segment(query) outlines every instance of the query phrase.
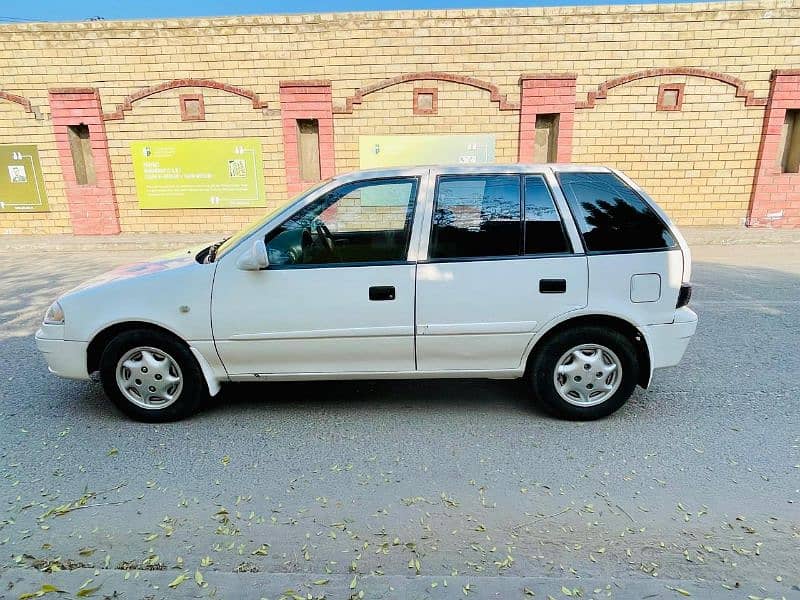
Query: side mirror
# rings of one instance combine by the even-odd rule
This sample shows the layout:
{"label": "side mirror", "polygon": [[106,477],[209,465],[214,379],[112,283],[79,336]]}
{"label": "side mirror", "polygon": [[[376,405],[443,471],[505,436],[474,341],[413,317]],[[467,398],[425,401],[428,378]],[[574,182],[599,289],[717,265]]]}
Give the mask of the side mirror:
{"label": "side mirror", "polygon": [[241,253],[237,259],[236,265],[238,269],[248,271],[255,271],[267,269],[269,265],[268,255],[265,243],[262,238],[257,238],[252,241],[248,249]]}

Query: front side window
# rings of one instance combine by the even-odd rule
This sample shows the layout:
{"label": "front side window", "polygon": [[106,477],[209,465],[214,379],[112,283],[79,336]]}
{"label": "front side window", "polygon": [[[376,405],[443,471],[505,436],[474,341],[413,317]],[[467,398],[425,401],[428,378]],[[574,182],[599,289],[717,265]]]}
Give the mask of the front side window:
{"label": "front side window", "polygon": [[406,260],[411,231],[413,214],[418,186],[417,178],[392,178],[357,182],[346,184],[328,193],[300,210],[268,235],[266,240],[270,264],[278,266],[334,264],[339,263],[368,263]]}
{"label": "front side window", "polygon": [[431,259],[445,259],[479,257],[494,257],[519,255],[521,247],[521,210],[520,177],[512,175],[476,175],[472,176],[443,176],[439,178],[436,193],[429,253]]}
{"label": "front side window", "polygon": [[575,218],[587,249],[594,252],[649,250],[672,248],[677,244],[665,224],[655,211],[632,189],[612,173],[565,172],[558,175],[562,189]]}

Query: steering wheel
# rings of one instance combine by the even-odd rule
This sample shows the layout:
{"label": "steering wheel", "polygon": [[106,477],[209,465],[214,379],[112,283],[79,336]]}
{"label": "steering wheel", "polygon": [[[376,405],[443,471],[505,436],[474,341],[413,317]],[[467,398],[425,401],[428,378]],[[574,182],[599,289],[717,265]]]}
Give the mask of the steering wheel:
{"label": "steering wheel", "polygon": [[334,238],[330,230],[324,223],[320,221],[316,225],[316,230],[319,237],[322,241],[325,247],[330,253],[334,253],[335,245]]}

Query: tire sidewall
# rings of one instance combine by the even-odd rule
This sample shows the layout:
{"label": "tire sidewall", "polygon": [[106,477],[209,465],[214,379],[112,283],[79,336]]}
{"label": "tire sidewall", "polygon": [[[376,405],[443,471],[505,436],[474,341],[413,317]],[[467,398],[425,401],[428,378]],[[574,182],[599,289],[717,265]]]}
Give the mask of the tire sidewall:
{"label": "tire sidewall", "polygon": [[[627,336],[614,330],[595,326],[583,326],[563,331],[551,336],[538,348],[534,350],[535,354],[528,376],[535,395],[546,410],[559,417],[574,420],[590,420],[602,418],[611,414],[620,408],[629,398],[637,385],[639,366],[634,345]],[[622,370],[622,381],[614,394],[600,405],[583,407],[574,405],[562,399],[555,387],[554,376],[556,365],[566,351],[583,344],[597,344],[607,347],[615,353],[621,362]]]}
{"label": "tire sidewall", "polygon": [[[100,360],[100,376],[106,394],[119,409],[133,419],[146,422],[163,422],[179,420],[195,412],[207,394],[203,376],[197,361],[187,346],[168,335],[157,331],[141,330],[134,330],[118,334],[106,347]],[[151,410],[140,407],[129,401],[118,387],[116,380],[117,365],[121,357],[131,349],[139,346],[149,346],[163,351],[171,356],[179,365],[183,378],[183,387],[176,401],[163,409]]]}

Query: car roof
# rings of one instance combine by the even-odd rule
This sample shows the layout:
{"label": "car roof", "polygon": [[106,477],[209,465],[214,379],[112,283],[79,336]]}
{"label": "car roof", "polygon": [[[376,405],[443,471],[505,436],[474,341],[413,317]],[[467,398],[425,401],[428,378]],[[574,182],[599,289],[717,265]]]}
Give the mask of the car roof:
{"label": "car roof", "polygon": [[561,163],[538,164],[528,163],[515,163],[511,164],[455,165],[430,165],[365,169],[337,175],[334,179],[338,181],[350,181],[368,178],[387,178],[423,174],[429,170],[433,170],[437,174],[457,174],[461,175],[478,174],[513,174],[540,173],[548,171],[561,172],[612,172],[611,168],[598,165],[585,165]]}

